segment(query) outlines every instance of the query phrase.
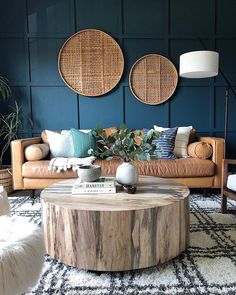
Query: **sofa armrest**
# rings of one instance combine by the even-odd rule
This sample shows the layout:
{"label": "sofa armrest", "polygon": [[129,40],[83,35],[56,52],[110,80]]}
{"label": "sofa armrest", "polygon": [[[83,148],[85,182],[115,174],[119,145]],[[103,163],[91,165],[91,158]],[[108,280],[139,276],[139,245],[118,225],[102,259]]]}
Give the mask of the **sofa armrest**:
{"label": "sofa armrest", "polygon": [[225,141],[223,138],[211,137],[200,137],[199,140],[205,142],[210,143],[213,149],[212,160],[216,165],[216,171],[214,183],[214,187],[219,188],[221,187],[222,166],[222,161],[225,156]]}
{"label": "sofa armrest", "polygon": [[29,138],[14,140],[11,143],[11,153],[12,171],[13,185],[13,189],[24,189],[23,179],[22,174],[22,165],[24,164],[25,160],[25,156],[24,151],[27,146],[34,144],[40,143],[41,141],[41,137],[36,137],[34,138]]}

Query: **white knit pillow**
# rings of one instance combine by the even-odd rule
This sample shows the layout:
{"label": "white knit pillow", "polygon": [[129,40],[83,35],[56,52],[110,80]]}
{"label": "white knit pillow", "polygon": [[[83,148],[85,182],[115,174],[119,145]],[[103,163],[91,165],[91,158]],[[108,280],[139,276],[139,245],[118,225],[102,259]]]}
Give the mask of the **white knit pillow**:
{"label": "white knit pillow", "polygon": [[52,158],[61,157],[74,157],[74,149],[71,132],[70,130],[64,130],[60,133],[55,132],[53,131],[45,130],[47,137],[49,143],[51,156]]}
{"label": "white knit pillow", "polygon": [[[187,146],[189,141],[189,136],[191,131],[193,127],[192,126],[188,126],[186,127],[178,127],[177,135],[176,135],[174,153],[178,158],[184,158],[189,157],[187,150]],[[165,128],[154,125],[154,130],[161,132],[166,130],[170,128]]]}

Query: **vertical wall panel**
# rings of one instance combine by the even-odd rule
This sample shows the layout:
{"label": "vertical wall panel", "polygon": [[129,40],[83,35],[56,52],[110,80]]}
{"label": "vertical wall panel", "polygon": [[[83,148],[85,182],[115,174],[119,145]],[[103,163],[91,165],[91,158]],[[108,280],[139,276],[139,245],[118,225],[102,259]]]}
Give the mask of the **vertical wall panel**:
{"label": "vertical wall panel", "polygon": [[128,87],[125,87],[125,121],[128,127],[131,128],[136,128],[140,129],[145,128],[153,128],[154,123],[155,124],[161,126],[168,126],[168,102],[160,105],[155,106],[144,104],[135,98]]}
{"label": "vertical wall panel", "polygon": [[25,22],[25,8],[22,0],[13,0],[9,1],[1,1],[0,16],[0,33],[9,34],[13,34],[17,33],[21,35],[25,33],[25,27],[26,29]]}
{"label": "vertical wall panel", "polygon": [[234,0],[230,0],[224,1],[220,0],[216,0],[216,5],[217,9],[216,16],[216,30],[217,34],[227,35],[236,34],[236,27],[233,20],[235,19],[236,11],[236,1]]}
{"label": "vertical wall panel", "polygon": [[76,95],[72,92],[66,87],[32,87],[32,107],[33,117],[32,117],[36,130],[50,129],[55,130],[68,129],[72,127],[77,129],[78,123],[77,102]]}
{"label": "vertical wall panel", "polygon": [[[75,127],[91,128],[98,124],[102,126],[117,125],[125,121],[129,127],[138,128],[146,127],[150,128],[154,123],[165,126],[192,125],[202,134],[223,135],[224,123],[224,95],[225,83],[220,74],[217,78],[205,79],[179,79],[177,90],[168,102],[155,106],[146,105],[138,101],[132,94],[128,86],[128,79],[130,68],[137,59],[146,54],[155,53],[169,57],[178,70],[179,64],[179,56],[184,52],[204,49],[197,37],[203,39],[208,49],[220,51],[220,66],[235,88],[236,84],[236,27],[234,21],[236,10],[235,0],[146,0],[39,0],[13,0],[11,1],[2,1],[0,15],[0,75],[7,76],[14,90],[13,95],[22,105],[25,113],[31,115],[35,124],[33,128],[25,123],[21,134],[39,134],[43,128],[56,129]],[[99,98],[89,98],[77,95],[64,84],[59,75],[57,67],[57,59],[60,48],[66,39],[75,32],[87,28],[95,28],[103,30],[115,38],[121,46],[125,56],[125,70],[122,80],[113,91]],[[228,146],[229,156],[236,157],[236,117],[234,113],[236,102],[235,98],[230,93],[229,110],[229,127]],[[0,112],[5,112],[3,106]]]}
{"label": "vertical wall panel", "polygon": [[209,118],[210,102],[209,98],[210,92],[209,87],[203,87],[179,87],[175,94],[175,98],[170,101],[171,106],[171,110],[170,117],[171,127],[180,126],[187,126],[191,125],[199,131],[203,132],[209,129]]}
{"label": "vertical wall panel", "polygon": [[156,34],[163,35],[165,29],[164,25],[165,21],[165,4],[166,0],[148,0],[150,1],[136,0],[134,4],[133,0],[124,0],[123,10],[124,28],[124,33],[139,34]]}
{"label": "vertical wall panel", "polygon": [[26,46],[23,38],[12,38],[0,38],[0,71],[1,69],[0,75],[8,78],[11,85],[18,84],[25,84],[27,77],[27,71]]}
{"label": "vertical wall panel", "polygon": [[96,127],[96,125],[103,127],[119,126],[123,119],[123,101],[122,97],[118,88],[114,89],[109,95],[105,95],[100,97],[95,97],[91,98],[80,96],[80,102],[79,106],[80,112],[80,128],[85,129],[91,129]]}
{"label": "vertical wall panel", "polygon": [[[217,40],[216,45],[216,50],[219,52],[220,56],[220,67],[231,83],[236,83],[236,56],[235,52],[236,48],[236,39],[225,39],[223,40]],[[222,81],[225,83],[220,74],[217,78],[217,80]]]}
{"label": "vertical wall panel", "polygon": [[170,30],[171,34],[186,34],[190,35],[197,34],[199,35],[204,34],[209,34],[211,30],[211,0],[199,0],[195,1],[183,0],[170,0]]}
{"label": "vertical wall panel", "polygon": [[108,33],[117,34],[119,31],[119,16],[120,6],[121,0],[91,0],[87,1],[81,0],[76,0],[76,20],[77,30],[92,28],[96,28],[104,31]]}
{"label": "vertical wall panel", "polygon": [[28,0],[28,27],[30,33],[41,34],[54,34],[73,33],[74,27],[73,28],[74,21],[73,0],[66,0],[68,1],[60,0],[42,0],[38,1],[32,0]]}
{"label": "vertical wall panel", "polygon": [[59,51],[65,40],[63,39],[38,39],[34,38],[30,40],[29,45],[30,51],[31,81],[35,84],[47,85],[56,84],[62,85],[63,83],[58,71],[57,61],[58,59],[58,55]]}

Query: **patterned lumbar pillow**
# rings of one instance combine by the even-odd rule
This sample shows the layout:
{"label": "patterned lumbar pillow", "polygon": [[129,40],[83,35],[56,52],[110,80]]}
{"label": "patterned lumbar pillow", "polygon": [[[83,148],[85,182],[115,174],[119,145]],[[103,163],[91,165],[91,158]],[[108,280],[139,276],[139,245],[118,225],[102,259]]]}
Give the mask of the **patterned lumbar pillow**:
{"label": "patterned lumbar pillow", "polygon": [[96,139],[92,134],[91,132],[85,133],[79,130],[72,128],[71,127],[71,132],[73,141],[74,149],[74,157],[84,158],[89,156],[88,151],[90,149],[96,150],[97,148]]}
{"label": "patterned lumbar pillow", "polygon": [[[178,128],[177,127],[175,128],[168,128],[168,130],[162,131],[157,139],[153,139],[152,142],[152,144],[156,146],[156,149],[154,150],[153,157],[155,159],[176,159],[176,157],[174,153],[173,152],[175,144],[175,140]],[[145,129],[144,130],[145,133],[149,131]]]}
{"label": "patterned lumbar pillow", "polygon": [[61,157],[73,157],[74,155],[74,149],[72,137],[71,132],[70,130],[64,130],[60,133],[52,131],[46,130],[45,130],[50,149],[51,156],[52,158]]}
{"label": "patterned lumbar pillow", "polygon": [[[192,129],[192,126],[189,126],[185,127],[178,127],[177,135],[176,136],[175,141],[174,154],[179,158],[184,158],[189,157],[187,148],[189,141],[189,136]],[[170,128],[165,128],[154,125],[154,130],[161,132],[164,131],[168,130]]]}

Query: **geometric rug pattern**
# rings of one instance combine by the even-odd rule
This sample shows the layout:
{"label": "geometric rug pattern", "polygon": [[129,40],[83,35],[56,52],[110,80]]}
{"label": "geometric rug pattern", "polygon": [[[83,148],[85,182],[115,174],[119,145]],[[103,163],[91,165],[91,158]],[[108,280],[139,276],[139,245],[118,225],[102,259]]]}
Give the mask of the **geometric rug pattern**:
{"label": "geometric rug pattern", "polygon": [[[191,194],[190,203],[190,244],[187,250],[179,256],[169,262],[151,268],[134,271],[105,273],[107,272],[92,272],[71,267],[57,261],[45,254],[45,261],[43,270],[37,286],[25,294],[30,295],[52,295],[56,294],[67,295],[107,295],[140,294],[153,295],[171,294],[181,295],[190,294],[194,295],[229,294],[231,295],[236,294],[236,215],[220,213],[220,197],[216,194],[204,199],[201,194]],[[10,196],[11,210],[11,215],[19,215],[24,217],[29,221],[41,225],[41,209],[39,193],[33,205],[30,196],[30,192],[24,191]],[[227,205],[232,208],[236,206],[233,200]]]}

